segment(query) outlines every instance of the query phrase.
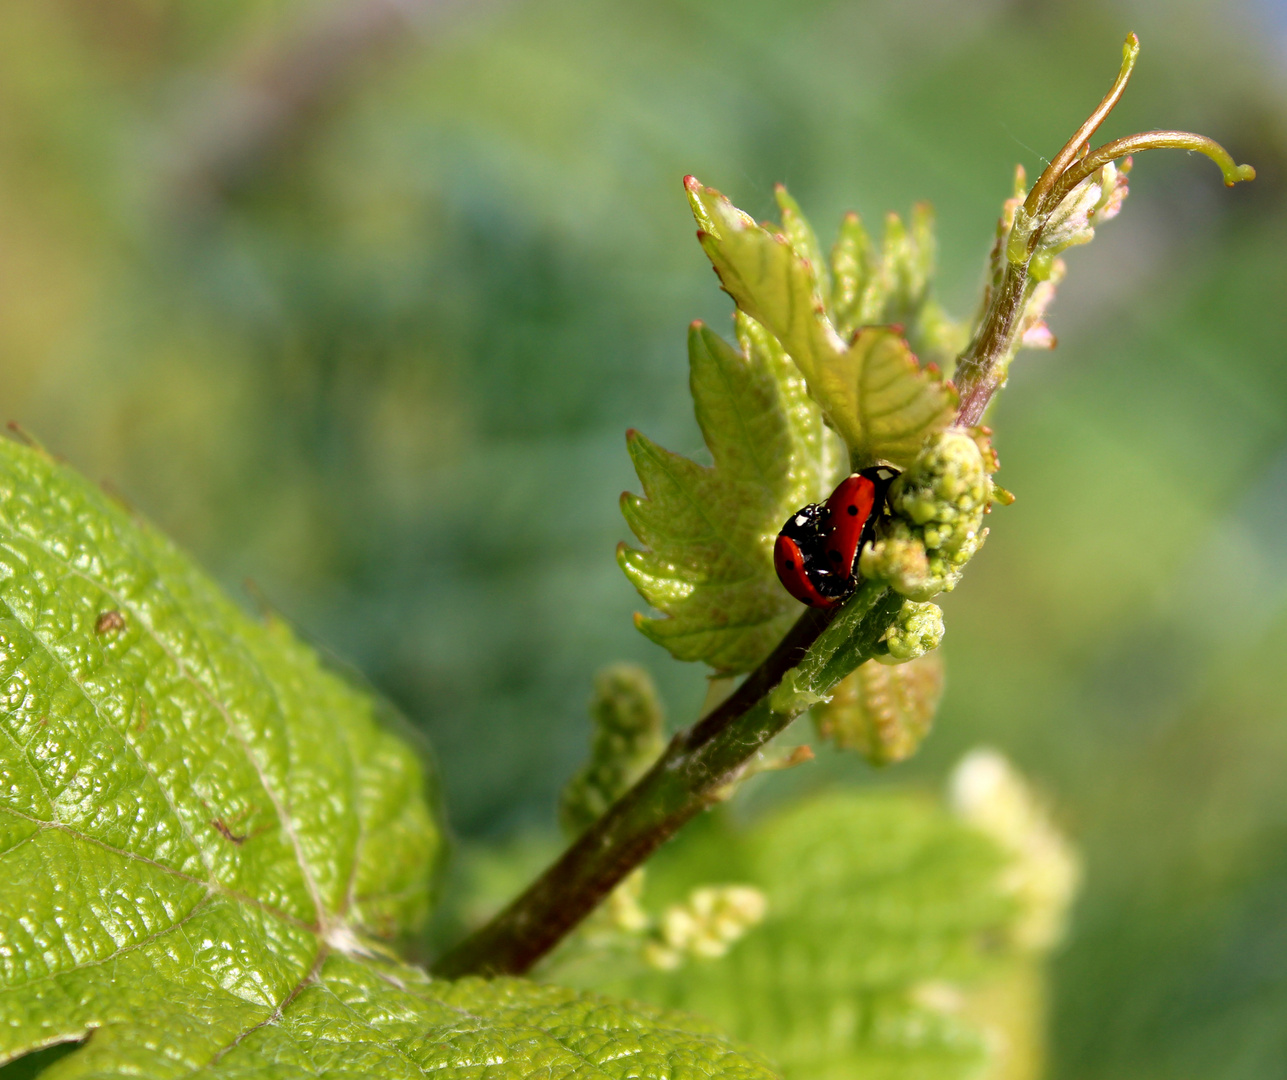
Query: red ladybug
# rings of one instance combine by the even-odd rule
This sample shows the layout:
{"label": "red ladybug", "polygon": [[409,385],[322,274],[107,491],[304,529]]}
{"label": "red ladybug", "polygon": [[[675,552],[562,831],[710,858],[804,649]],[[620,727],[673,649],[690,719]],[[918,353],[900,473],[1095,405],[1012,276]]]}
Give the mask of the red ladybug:
{"label": "red ladybug", "polygon": [[793,597],[810,606],[828,608],[840,603],[853,592],[859,580],[853,569],[857,555],[871,536],[884,505],[886,492],[898,472],[885,466],[877,466],[852,474],[840,483],[824,504],[810,504],[793,514],[784,525],[775,543],[774,555],[775,569],[782,584]]}

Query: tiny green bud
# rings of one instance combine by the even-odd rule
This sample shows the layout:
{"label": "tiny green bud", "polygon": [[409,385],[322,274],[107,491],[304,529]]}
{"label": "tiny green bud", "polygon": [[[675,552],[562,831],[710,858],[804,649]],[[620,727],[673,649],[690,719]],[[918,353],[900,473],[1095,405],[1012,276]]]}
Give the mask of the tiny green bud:
{"label": "tiny green bud", "polygon": [[942,611],[936,604],[909,600],[904,602],[897,620],[886,632],[883,639],[889,650],[888,657],[881,657],[880,662],[896,664],[914,660],[937,648],[941,642],[945,631]]}
{"label": "tiny green bud", "polygon": [[645,868],[641,866],[631,872],[609,895],[603,909],[608,922],[616,929],[631,934],[637,934],[647,929],[650,919],[642,904],[642,899],[645,883]]}
{"label": "tiny green bud", "polygon": [[769,696],[769,707],[773,712],[783,715],[794,715],[824,700],[824,697],[801,685],[805,678],[798,668],[792,668]]}
{"label": "tiny green bud", "polygon": [[839,748],[856,750],[874,765],[880,766],[904,760],[912,755],[928,733],[941,698],[943,685],[943,667],[939,654],[931,653],[897,666],[888,666],[873,660],[861,665],[839,684],[831,700],[814,711],[815,724],[820,736],[831,741]]}
{"label": "tiny green bud", "polygon": [[904,523],[896,522],[893,528],[893,535],[878,540],[864,548],[859,560],[859,570],[864,579],[885,581],[899,594],[912,598],[929,598],[942,591],[941,583],[931,574],[928,558],[923,540],[914,537]]}
{"label": "tiny green bud", "polygon": [[955,587],[965,564],[981,546],[987,532],[981,525],[992,498],[991,472],[995,459],[972,432],[957,428],[931,435],[911,466],[893,483],[889,500],[895,522],[885,536],[863,549],[858,565],[863,578],[886,581],[897,592],[913,600],[924,600]]}
{"label": "tiny green bud", "polygon": [[560,802],[560,821],[568,836],[577,836],[588,827],[655,762],[664,748],[664,717],[652,680],[645,670],[635,665],[617,664],[607,668],[597,676],[590,711],[593,727],[590,758],[580,771],[564,788]]}
{"label": "tiny green bud", "polygon": [[763,893],[754,887],[741,885],[703,886],[694,890],[685,903],[671,905],[662,916],[659,929],[660,940],[649,943],[643,951],[645,962],[660,970],[673,970],[689,957],[713,959],[724,955],[732,944],[763,919],[767,911],[767,901]]}

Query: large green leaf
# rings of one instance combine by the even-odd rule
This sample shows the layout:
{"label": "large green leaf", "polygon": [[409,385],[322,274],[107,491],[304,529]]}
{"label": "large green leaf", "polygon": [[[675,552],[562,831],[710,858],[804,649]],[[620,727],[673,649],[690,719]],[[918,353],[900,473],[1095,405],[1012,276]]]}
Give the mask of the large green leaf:
{"label": "large green leaf", "polygon": [[175,1001],[159,996],[149,982],[119,990],[117,1011],[144,1010],[149,1021],[106,1026],[82,1049],[42,1074],[49,1080],[138,1076],[159,1079],[205,1077],[226,1080],[294,1080],[300,1076],[392,1080],[434,1076],[506,1080],[535,1074],[608,1080],[684,1076],[730,1080],[772,1080],[773,1072],[756,1054],[735,1049],[709,1023],[653,1007],[620,1005],[597,995],[539,985],[516,979],[442,981],[407,966],[332,954],[311,967],[307,979],[280,1009],[256,1022],[249,1007],[238,1013],[219,1000],[206,1000],[194,993]]}
{"label": "large green leaf", "polygon": [[631,528],[648,550],[618,549],[623,570],[649,603],[666,618],[635,617],[639,629],[683,660],[704,660],[719,671],[734,673],[751,669],[772,650],[802,609],[777,580],[772,561],[773,540],[788,516],[805,504],[820,499],[846,470],[845,455],[778,342],[750,317],[738,314],[739,352],[699,322],[689,332],[690,380],[697,418],[714,464],[708,468],[667,450],[634,431],[627,442],[646,497],[624,494],[621,508]]}
{"label": "large green leaf", "polygon": [[413,931],[428,913],[432,870],[443,845],[422,767],[410,748],[377,725],[375,701],[328,671],[283,625],[252,622],[167,541],[43,452],[0,442],[0,681],[6,700],[0,723],[0,1063],[48,1045],[91,1037],[83,1048],[50,1064],[47,1077],[394,1077],[435,1074],[767,1077],[767,1069],[697,1022],[516,981],[446,983],[373,955],[370,936]]}
{"label": "large green leaf", "polygon": [[[780,193],[786,233],[776,234],[755,223],[720,194],[689,177],[687,185],[702,244],[723,285],[740,310],[757,320],[777,338],[805,377],[810,392],[858,461],[886,460],[901,466],[909,465],[926,436],[949,425],[955,409],[956,395],[935,367],[922,367],[904,339],[905,327],[861,326],[859,317],[906,317],[925,310],[928,322],[942,323],[941,313],[925,308],[930,242],[922,235],[913,246],[899,225],[889,228],[882,268],[888,280],[872,274],[865,252],[865,237],[856,218],[848,220],[837,255],[834,291],[841,301],[841,325],[857,327],[851,336],[842,337],[828,312],[833,290],[814,235],[792,201]],[[928,233],[928,223],[923,213],[916,224],[921,234]],[[926,339],[952,337],[940,328]]]}
{"label": "large green leaf", "polygon": [[979,1075],[1000,1041],[1035,1037],[979,1018],[969,1006],[976,992],[1004,983],[1027,961],[1015,943],[1023,912],[1008,883],[1014,864],[999,844],[953,817],[932,799],[903,793],[831,793],[794,805],[746,831],[716,820],[697,827],[651,865],[646,903],[683,898],[692,888],[711,881],[748,883],[767,897],[767,917],[717,961],[692,961],[675,971],[655,971],[619,952],[549,972],[551,978],[700,1013],[765,1050],[781,1065],[788,1080],[877,1077],[899,1080],[960,1080]]}

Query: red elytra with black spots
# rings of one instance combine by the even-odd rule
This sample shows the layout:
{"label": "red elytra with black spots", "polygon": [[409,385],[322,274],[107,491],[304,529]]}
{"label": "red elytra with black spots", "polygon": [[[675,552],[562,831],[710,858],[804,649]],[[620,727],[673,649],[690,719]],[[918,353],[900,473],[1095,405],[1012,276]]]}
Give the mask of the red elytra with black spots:
{"label": "red elytra with black spots", "polygon": [[853,572],[857,554],[871,538],[884,503],[887,490],[897,473],[886,466],[877,466],[854,473],[842,480],[824,504],[809,504],[793,514],[784,525],[775,542],[774,561],[777,574],[783,585],[794,598],[812,607],[831,608],[852,594],[860,578]]}

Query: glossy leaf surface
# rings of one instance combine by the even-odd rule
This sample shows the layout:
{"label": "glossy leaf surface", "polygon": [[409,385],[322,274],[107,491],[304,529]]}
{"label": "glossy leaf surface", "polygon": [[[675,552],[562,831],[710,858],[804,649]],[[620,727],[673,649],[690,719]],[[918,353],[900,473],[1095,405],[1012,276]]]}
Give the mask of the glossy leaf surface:
{"label": "glossy leaf surface", "polygon": [[[955,393],[935,369],[921,366],[903,336],[906,327],[861,326],[860,317],[884,317],[888,311],[918,313],[925,302],[929,240],[922,238],[913,246],[899,225],[889,227],[884,258],[879,267],[888,280],[874,274],[856,218],[848,222],[834,268],[836,293],[842,300],[840,320],[850,336],[842,337],[829,313],[832,287],[812,232],[792,201],[780,194],[786,233],[774,234],[738,210],[721,194],[690,177],[687,185],[702,244],[723,285],[740,309],[765,326],[778,340],[805,377],[810,392],[857,460],[869,463],[884,459],[902,467],[911,462],[926,436],[950,424],[956,403]],[[936,341],[944,330],[926,335]]]}
{"label": "glossy leaf surface", "polygon": [[768,1077],[767,1068],[697,1021],[513,980],[445,982],[376,956],[371,938],[415,930],[428,912],[432,871],[443,844],[425,773],[410,747],[380,727],[374,699],[331,673],[281,623],[260,624],[246,617],[173,545],[41,451],[0,442],[0,681],[6,698],[0,736],[0,1063],[60,1042],[89,1040],[41,1073],[51,1078],[148,1076],[241,1078],[458,1076]]}

